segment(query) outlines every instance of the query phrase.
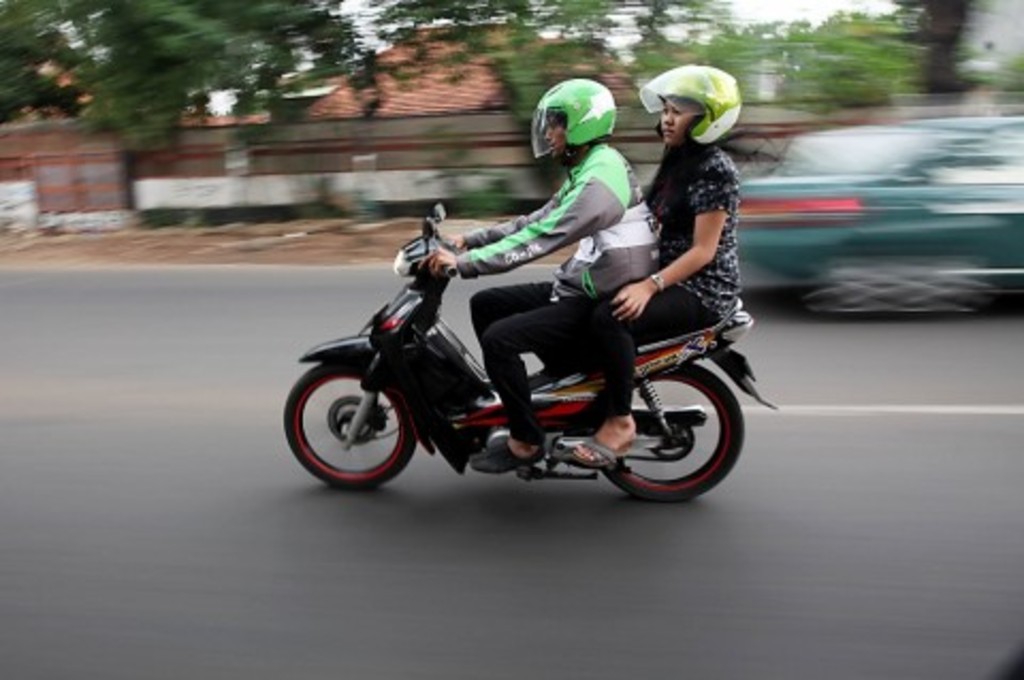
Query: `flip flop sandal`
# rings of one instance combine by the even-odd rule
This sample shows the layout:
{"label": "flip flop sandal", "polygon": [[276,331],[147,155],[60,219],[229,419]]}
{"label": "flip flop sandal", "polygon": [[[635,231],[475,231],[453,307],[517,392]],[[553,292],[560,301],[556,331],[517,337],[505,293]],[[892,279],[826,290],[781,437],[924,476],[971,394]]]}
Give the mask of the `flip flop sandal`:
{"label": "flip flop sandal", "polygon": [[[611,469],[616,467],[625,453],[630,449],[629,445],[618,451],[597,442],[594,438],[589,438],[572,449],[568,456],[563,459],[577,466],[594,469]],[[588,453],[580,453],[584,450]]]}

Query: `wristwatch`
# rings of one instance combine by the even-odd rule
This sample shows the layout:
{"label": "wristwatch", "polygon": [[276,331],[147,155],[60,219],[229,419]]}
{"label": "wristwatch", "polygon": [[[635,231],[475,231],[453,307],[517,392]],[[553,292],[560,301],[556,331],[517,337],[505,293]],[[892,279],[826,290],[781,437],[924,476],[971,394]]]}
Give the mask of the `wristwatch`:
{"label": "wristwatch", "polygon": [[658,273],[652,273],[649,277],[655,284],[657,288],[659,293],[664,291],[665,283],[663,277]]}

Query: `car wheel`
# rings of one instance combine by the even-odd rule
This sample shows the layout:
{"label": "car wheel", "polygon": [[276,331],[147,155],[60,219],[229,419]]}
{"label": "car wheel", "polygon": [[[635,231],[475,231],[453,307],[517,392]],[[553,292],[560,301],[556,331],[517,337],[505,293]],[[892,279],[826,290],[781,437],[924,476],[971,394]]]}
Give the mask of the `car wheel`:
{"label": "car wheel", "polygon": [[989,305],[994,295],[993,288],[973,276],[969,268],[953,263],[888,263],[884,264],[848,264],[831,267],[820,285],[804,296],[803,301],[806,307],[815,312],[848,314],[855,313],[941,313],[974,311]]}

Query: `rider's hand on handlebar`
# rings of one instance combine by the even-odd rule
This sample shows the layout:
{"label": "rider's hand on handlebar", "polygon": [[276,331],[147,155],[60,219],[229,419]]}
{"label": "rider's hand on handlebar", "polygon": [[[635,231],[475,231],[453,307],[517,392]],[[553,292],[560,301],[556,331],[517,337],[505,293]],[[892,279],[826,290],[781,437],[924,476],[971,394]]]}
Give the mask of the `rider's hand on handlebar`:
{"label": "rider's hand on handlebar", "polygon": [[456,251],[461,252],[466,249],[465,236],[458,234],[448,239],[448,243],[456,249]]}
{"label": "rider's hand on handlebar", "polygon": [[433,276],[439,278],[443,278],[449,276],[450,271],[456,268],[457,256],[448,250],[438,249],[427,257],[424,262]]}

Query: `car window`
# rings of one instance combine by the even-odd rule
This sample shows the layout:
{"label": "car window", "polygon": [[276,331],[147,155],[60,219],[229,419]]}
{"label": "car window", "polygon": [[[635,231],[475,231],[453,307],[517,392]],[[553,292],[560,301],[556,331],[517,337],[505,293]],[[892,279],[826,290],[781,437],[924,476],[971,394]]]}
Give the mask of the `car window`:
{"label": "car window", "polygon": [[933,182],[944,184],[1024,184],[1024,129],[1010,129],[996,134],[991,134],[960,140],[949,148],[949,153],[937,160],[928,172]]}
{"label": "car window", "polygon": [[787,176],[808,176],[858,174],[890,174],[913,163],[928,152],[932,148],[934,133],[919,130],[872,127],[813,134],[795,138],[789,147],[785,157],[775,174]]}

